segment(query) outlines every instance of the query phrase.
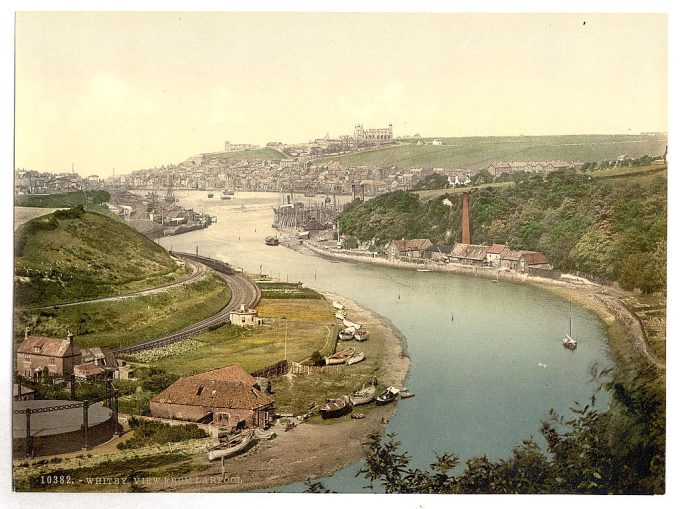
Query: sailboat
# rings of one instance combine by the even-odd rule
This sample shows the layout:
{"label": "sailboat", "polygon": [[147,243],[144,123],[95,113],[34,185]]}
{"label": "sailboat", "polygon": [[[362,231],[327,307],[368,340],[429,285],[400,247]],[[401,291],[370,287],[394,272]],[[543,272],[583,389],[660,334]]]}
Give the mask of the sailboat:
{"label": "sailboat", "polygon": [[573,350],[577,349],[577,342],[572,336],[572,325],[571,306],[570,302],[569,325],[569,333],[565,334],[565,338],[562,341],[563,346],[568,349]]}

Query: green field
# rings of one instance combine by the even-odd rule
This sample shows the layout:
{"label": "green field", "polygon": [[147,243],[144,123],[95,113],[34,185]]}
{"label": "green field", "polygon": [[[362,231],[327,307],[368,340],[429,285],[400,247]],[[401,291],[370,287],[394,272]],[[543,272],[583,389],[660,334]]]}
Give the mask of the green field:
{"label": "green field", "polygon": [[29,310],[15,309],[14,332],[15,337],[22,337],[25,326],[29,326],[33,334],[51,337],[65,337],[66,331],[70,328],[75,337],[76,346],[87,348],[96,346],[114,348],[148,341],[180,329],[218,312],[230,300],[230,289],[223,280],[213,274],[198,282],[179,287],[157,294],[127,299],[37,310]]}
{"label": "green field", "polygon": [[434,167],[476,169],[482,168],[495,161],[532,161],[555,160],[588,162],[614,159],[623,153],[635,158],[645,155],[655,156],[663,154],[667,141],[665,137],[619,135],[571,135],[565,136],[476,137],[464,138],[442,138],[442,146],[431,146],[431,138],[421,138],[422,145],[417,145],[417,140],[401,141],[400,145],[383,149],[318,159],[315,163],[327,163],[333,161],[350,166],[370,165],[387,166],[396,166],[400,168],[423,167]]}
{"label": "green field", "polygon": [[332,309],[325,299],[262,299],[257,308],[259,317],[264,321],[263,326],[244,328],[228,325],[216,330],[199,334],[193,338],[206,346],[175,356],[169,356],[152,363],[155,367],[183,376],[213,369],[236,363],[241,365],[249,372],[260,369],[284,359],[284,349],[287,349],[288,360],[301,361],[309,357],[314,350],[320,351],[327,345],[323,353],[329,354],[333,344],[332,340],[338,329],[335,322]]}
{"label": "green field", "polygon": [[269,148],[258,149],[245,151],[204,153],[203,155],[210,158],[215,158],[225,160],[244,160],[248,161],[261,160],[279,160],[287,158],[283,154],[276,150]]}
{"label": "green field", "polygon": [[472,189],[478,190],[483,189],[502,189],[511,187],[515,183],[511,182],[496,182],[498,183],[481,184],[469,187],[460,187],[444,189],[422,190],[416,191],[412,191],[413,194],[417,194],[421,199],[426,200],[439,197],[446,193],[451,194],[461,194],[465,192],[471,192]]}

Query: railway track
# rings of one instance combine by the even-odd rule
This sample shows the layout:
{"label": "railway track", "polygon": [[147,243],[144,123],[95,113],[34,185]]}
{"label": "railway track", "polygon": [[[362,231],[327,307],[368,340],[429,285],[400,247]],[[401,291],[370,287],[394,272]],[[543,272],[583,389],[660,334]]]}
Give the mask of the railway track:
{"label": "railway track", "polygon": [[231,292],[231,299],[219,312],[212,316],[188,326],[178,331],[150,341],[121,348],[113,351],[117,355],[129,354],[170,344],[187,338],[209,329],[221,326],[229,322],[229,313],[242,305],[246,308],[252,308],[259,302],[261,295],[260,289],[243,274],[233,271],[230,266],[221,261],[184,253],[175,253],[179,256],[197,264],[206,265],[212,269],[229,285]]}

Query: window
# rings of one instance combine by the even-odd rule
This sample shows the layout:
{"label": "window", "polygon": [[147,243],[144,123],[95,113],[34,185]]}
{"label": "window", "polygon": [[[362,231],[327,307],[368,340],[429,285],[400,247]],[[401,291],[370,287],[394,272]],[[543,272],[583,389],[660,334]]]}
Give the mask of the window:
{"label": "window", "polygon": [[54,366],[56,365],[56,361],[55,358],[51,357],[49,360],[49,364],[50,366]]}
{"label": "window", "polygon": [[26,362],[30,362],[31,358],[31,355],[29,354],[25,354],[24,357],[24,361]]}

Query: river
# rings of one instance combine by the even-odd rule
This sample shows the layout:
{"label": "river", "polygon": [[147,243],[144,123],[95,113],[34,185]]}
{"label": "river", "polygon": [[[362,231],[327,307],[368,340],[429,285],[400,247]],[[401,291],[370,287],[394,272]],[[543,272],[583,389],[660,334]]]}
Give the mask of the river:
{"label": "river", "polygon": [[[562,348],[561,340],[568,329],[570,305],[568,301],[535,287],[441,273],[408,271],[343,262],[339,263],[293,251],[282,246],[269,248],[263,241],[265,236],[275,234],[272,208],[279,200],[279,195],[268,193],[239,193],[231,200],[207,199],[207,192],[176,192],[182,206],[217,216],[218,222],[207,229],[158,240],[164,247],[219,258],[250,272],[261,272],[282,280],[301,281],[307,286],[343,295],[389,319],[404,335],[412,365],[406,385],[417,397],[401,402],[386,431],[397,433],[403,447],[413,458],[413,466],[425,467],[434,460],[433,452],[451,452],[464,459],[480,455],[495,459],[508,456],[514,447],[531,435],[543,443],[537,430],[551,407],[564,414],[575,401],[587,402],[594,387],[589,383],[591,364],[607,367],[611,364],[604,328],[595,315],[575,305],[572,310],[573,330],[580,343],[575,352]],[[323,480],[326,487],[339,492],[360,492],[367,481],[353,477],[360,465],[352,465]],[[305,486],[301,483],[275,489],[279,491],[303,491]]]}

